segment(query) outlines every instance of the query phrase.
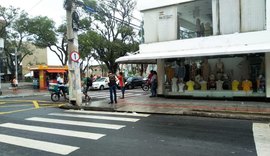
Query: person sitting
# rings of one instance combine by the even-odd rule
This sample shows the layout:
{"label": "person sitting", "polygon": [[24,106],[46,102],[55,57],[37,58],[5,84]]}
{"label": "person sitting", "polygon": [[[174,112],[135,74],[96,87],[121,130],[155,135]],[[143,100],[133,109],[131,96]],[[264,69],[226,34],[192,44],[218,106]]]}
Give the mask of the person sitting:
{"label": "person sitting", "polygon": [[62,94],[64,97],[65,99],[66,97],[65,91],[66,93],[64,83],[63,76],[64,75],[60,74],[57,79],[57,83],[59,88],[62,93]]}

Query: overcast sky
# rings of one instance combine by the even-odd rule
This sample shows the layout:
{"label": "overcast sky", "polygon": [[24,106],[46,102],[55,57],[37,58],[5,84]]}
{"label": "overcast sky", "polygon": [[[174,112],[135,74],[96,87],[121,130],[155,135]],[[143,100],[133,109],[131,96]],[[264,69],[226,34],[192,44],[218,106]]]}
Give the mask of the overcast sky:
{"label": "overcast sky", "polygon": [[[65,19],[65,11],[63,7],[63,0],[0,0],[0,5],[6,7],[13,6],[17,8],[21,8],[21,9],[26,11],[29,15],[33,17],[36,16],[46,16],[56,22],[56,25],[60,25]],[[61,65],[60,61],[59,60],[54,53],[47,50],[48,52],[48,64],[51,65]]]}

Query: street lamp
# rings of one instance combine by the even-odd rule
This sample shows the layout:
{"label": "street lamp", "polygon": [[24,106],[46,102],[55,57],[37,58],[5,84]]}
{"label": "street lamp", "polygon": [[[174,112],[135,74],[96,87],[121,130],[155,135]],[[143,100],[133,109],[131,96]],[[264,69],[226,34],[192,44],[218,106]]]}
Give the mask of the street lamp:
{"label": "street lamp", "polygon": [[[4,39],[2,38],[0,38],[0,57],[1,59],[1,55],[4,49]],[[2,70],[1,69],[2,65],[1,63],[0,66],[0,97],[2,94],[1,86],[2,74]],[[2,61],[0,62],[2,63]]]}
{"label": "street lamp", "polygon": [[18,57],[17,48],[15,48],[15,53],[11,53],[14,57],[15,55],[15,77],[18,82],[18,60],[17,55]]}

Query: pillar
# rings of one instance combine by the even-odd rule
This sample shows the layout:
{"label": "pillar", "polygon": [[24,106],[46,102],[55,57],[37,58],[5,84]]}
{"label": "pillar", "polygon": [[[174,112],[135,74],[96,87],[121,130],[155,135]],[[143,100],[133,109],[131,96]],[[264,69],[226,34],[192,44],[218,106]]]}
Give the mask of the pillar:
{"label": "pillar", "polygon": [[270,28],[270,0],[266,0],[266,30],[268,30],[269,32]]}
{"label": "pillar", "polygon": [[164,63],[165,65],[164,61],[165,63],[164,59],[158,59],[157,62],[157,71],[158,81],[158,85],[157,94],[160,95],[164,95],[164,86],[165,80],[164,75],[165,77]]}
{"label": "pillar", "polygon": [[45,89],[45,71],[44,70],[40,70],[39,73],[39,89]]}
{"label": "pillar", "polygon": [[265,85],[266,89],[266,97],[269,98],[270,98],[270,52],[266,52],[265,55],[265,72],[266,86]]}

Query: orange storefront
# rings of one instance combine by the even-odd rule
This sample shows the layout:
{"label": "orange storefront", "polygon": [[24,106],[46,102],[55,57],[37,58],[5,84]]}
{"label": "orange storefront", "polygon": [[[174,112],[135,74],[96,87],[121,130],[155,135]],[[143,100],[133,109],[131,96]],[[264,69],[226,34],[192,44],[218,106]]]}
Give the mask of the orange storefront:
{"label": "orange storefront", "polygon": [[37,80],[39,90],[40,89],[45,89],[47,88],[49,83],[56,83],[57,78],[58,74],[64,74],[64,78],[67,78],[68,68],[67,66],[55,66],[41,65],[37,65],[39,66],[31,67],[30,70],[34,72],[33,76],[34,80]]}

